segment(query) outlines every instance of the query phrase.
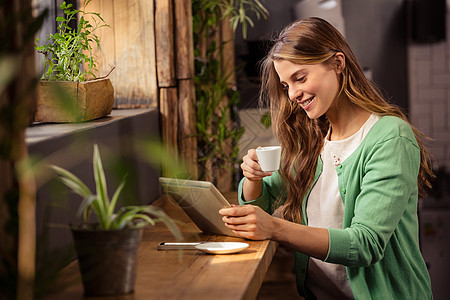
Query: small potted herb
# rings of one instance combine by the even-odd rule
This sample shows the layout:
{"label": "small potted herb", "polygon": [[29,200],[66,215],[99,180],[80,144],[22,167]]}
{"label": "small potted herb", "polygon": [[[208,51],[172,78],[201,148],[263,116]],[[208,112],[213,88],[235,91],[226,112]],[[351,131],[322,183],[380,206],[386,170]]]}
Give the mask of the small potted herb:
{"label": "small potted herb", "polygon": [[[114,101],[114,90],[110,80],[105,77],[97,79],[95,73],[97,64],[92,51],[92,45],[100,47],[100,41],[95,31],[103,27],[109,27],[98,13],[86,11],[86,7],[92,0],[85,0],[83,10],[74,9],[73,5],[63,2],[60,6],[65,15],[55,18],[58,25],[56,33],[47,35],[47,39],[43,45],[40,44],[39,37],[36,41],[36,50],[43,55],[44,73],[37,87],[37,109],[34,115],[34,122],[82,122],[106,116],[111,113]],[[78,21],[78,25],[71,28],[68,23]]]}
{"label": "small potted herb", "polygon": [[108,195],[105,175],[98,147],[94,144],[93,161],[93,167],[96,190],[95,194],[74,174],[53,164],[52,168],[59,174],[59,179],[69,188],[83,198],[78,210],[77,214],[82,220],[81,224],[75,225],[70,225],[80,266],[85,296],[102,296],[132,293],[134,289],[137,250],[142,237],[142,228],[149,225],[154,225],[157,220],[165,223],[177,239],[181,239],[181,234],[173,220],[158,208],[151,205],[137,206],[126,206],[116,209],[117,201],[125,183],[124,178],[110,199]]}

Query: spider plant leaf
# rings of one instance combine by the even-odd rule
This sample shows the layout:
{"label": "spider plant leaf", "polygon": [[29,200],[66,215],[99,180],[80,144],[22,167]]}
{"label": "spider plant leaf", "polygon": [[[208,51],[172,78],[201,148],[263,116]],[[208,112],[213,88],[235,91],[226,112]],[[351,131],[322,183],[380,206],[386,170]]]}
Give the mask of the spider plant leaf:
{"label": "spider plant leaf", "polygon": [[122,228],[129,224],[133,221],[137,219],[141,219],[142,221],[133,225],[134,228],[138,228],[143,227],[148,225],[152,225],[152,227],[155,223],[155,221],[149,216],[145,214],[137,213],[139,212],[135,212],[131,214],[130,214],[125,217],[123,221],[124,221]]}
{"label": "spider plant leaf", "polygon": [[139,228],[144,227],[148,225],[155,225],[155,221],[147,215],[143,214],[137,214],[133,216],[132,220],[140,219],[144,221],[139,222],[134,225],[135,228]]}
{"label": "spider plant leaf", "polygon": [[93,194],[92,193],[88,187],[75,175],[69,171],[66,170],[60,167],[53,165],[52,164],[51,168],[56,171],[59,175],[61,175],[60,179],[65,185],[84,198],[86,198]]}
{"label": "spider plant leaf", "polygon": [[60,177],[59,180],[70,189],[74,192],[79,195],[83,198],[85,198],[89,196],[89,193],[82,188],[77,182],[71,180],[71,179],[64,177]]}
{"label": "spider plant leaf", "polygon": [[111,226],[110,225],[111,221],[106,214],[104,210],[102,205],[97,196],[96,195],[95,199],[90,207],[93,209],[97,218],[98,224],[100,229],[109,230]]}
{"label": "spider plant leaf", "polygon": [[140,209],[136,207],[123,207],[117,214],[116,218],[115,219],[114,218],[113,225],[111,225],[117,229],[122,229],[126,227],[133,219],[133,216],[139,213]]}
{"label": "spider plant leaf", "polygon": [[121,184],[119,186],[116,190],[112,198],[109,206],[108,207],[107,215],[110,216],[112,216],[120,194],[123,189],[126,182],[125,177],[122,180]]}
{"label": "spider plant leaf", "polygon": [[84,223],[88,223],[90,214],[92,210],[92,205],[85,208],[87,209],[84,210],[83,217],[83,221]]}
{"label": "spider plant leaf", "polygon": [[103,217],[105,215],[109,206],[109,201],[107,192],[107,188],[106,179],[101,159],[97,143],[94,147],[93,165],[94,173],[94,177],[96,184],[96,192],[99,204],[99,208],[102,212]]}
{"label": "spider plant leaf", "polygon": [[90,207],[91,207],[93,202],[94,202],[96,197],[94,195],[90,195],[90,196],[84,199],[81,203],[77,211],[77,212],[76,216],[83,219],[84,222],[87,223],[89,216],[90,211]]}

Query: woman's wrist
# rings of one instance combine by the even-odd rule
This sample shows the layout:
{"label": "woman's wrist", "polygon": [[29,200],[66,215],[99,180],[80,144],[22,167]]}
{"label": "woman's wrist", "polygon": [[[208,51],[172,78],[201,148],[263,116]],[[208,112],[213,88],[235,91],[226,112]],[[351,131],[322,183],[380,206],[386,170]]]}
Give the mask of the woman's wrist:
{"label": "woman's wrist", "polygon": [[270,239],[274,241],[278,242],[283,239],[280,236],[280,229],[282,233],[283,223],[283,219],[279,218],[275,216],[271,216],[270,233]]}

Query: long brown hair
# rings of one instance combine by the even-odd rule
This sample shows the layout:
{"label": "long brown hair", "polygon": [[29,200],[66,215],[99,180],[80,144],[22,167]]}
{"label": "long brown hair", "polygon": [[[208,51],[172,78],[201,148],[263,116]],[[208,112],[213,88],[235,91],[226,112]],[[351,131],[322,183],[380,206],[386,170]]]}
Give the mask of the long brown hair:
{"label": "long brown hair", "polygon": [[330,123],[325,116],[313,120],[308,117],[304,111],[297,103],[290,101],[280,82],[278,75],[274,67],[274,60],[286,60],[298,64],[309,64],[328,63],[337,52],[343,53],[345,57],[345,66],[340,78],[340,90],[336,96],[345,95],[346,99],[355,105],[380,116],[390,115],[399,117],[410,124],[420,148],[421,160],[418,179],[419,195],[424,196],[426,187],[431,187],[430,182],[433,177],[431,162],[431,156],[424,146],[423,141],[426,137],[411,125],[402,111],[396,106],[387,102],[374,84],[366,78],[357,60],[345,39],[333,26],[321,18],[311,17],[292,23],[281,32],[268,54],[261,62],[262,81],[260,98],[263,104],[270,104],[272,121],[275,134],[282,147],[282,161],[280,169],[280,174],[286,184],[287,190],[286,200],[283,209],[283,217],[288,220],[300,222],[302,214],[302,201],[312,184],[319,156],[322,150],[324,139]]}

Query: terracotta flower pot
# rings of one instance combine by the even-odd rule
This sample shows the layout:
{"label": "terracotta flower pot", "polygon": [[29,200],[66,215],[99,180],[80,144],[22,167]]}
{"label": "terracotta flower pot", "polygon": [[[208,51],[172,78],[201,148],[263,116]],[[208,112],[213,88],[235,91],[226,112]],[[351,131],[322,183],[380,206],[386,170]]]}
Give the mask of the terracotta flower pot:
{"label": "terracotta flower pot", "polygon": [[106,296],[133,293],[136,274],[137,251],[142,237],[142,229],[108,230],[93,230],[81,229],[72,226],[71,229],[79,262],[85,296]]}

